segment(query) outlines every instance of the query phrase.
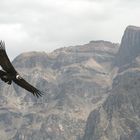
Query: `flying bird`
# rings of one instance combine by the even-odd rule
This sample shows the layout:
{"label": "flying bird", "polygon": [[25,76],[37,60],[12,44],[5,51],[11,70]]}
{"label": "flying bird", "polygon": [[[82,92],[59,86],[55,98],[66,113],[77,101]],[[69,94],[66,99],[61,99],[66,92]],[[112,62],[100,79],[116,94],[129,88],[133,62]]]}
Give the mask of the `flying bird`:
{"label": "flying bird", "polygon": [[0,41],[0,65],[2,68],[2,70],[0,70],[0,76],[1,80],[10,85],[12,84],[12,81],[18,85],[19,86],[30,92],[35,96],[38,97],[43,95],[43,92],[42,92],[30,84],[20,76],[20,74],[16,71],[14,67],[10,61],[7,55],[5,48],[5,43],[4,41]]}

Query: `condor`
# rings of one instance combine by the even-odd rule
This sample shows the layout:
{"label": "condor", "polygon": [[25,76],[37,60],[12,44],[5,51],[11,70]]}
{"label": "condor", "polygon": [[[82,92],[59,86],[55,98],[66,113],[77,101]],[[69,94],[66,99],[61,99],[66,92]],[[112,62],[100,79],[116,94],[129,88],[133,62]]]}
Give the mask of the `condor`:
{"label": "condor", "polygon": [[7,84],[11,85],[12,81],[14,82],[19,86],[30,92],[35,96],[38,97],[43,95],[43,93],[39,90],[30,84],[19,75],[19,74],[15,69],[10,61],[8,57],[5,49],[5,45],[4,41],[0,41],[0,65],[2,68],[2,70],[0,70],[0,76],[1,80],[7,83]]}

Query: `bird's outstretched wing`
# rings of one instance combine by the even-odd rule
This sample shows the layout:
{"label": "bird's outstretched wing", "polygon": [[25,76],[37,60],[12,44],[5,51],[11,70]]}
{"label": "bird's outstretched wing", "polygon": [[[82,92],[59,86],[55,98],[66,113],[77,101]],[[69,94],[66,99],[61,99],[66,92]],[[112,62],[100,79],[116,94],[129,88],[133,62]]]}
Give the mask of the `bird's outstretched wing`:
{"label": "bird's outstretched wing", "polygon": [[20,79],[15,79],[13,80],[16,84],[25,89],[33,94],[33,95],[38,97],[43,95],[43,93],[36,88],[34,87],[22,78]]}
{"label": "bird's outstretched wing", "polygon": [[15,69],[10,61],[8,57],[5,49],[5,45],[4,41],[0,41],[0,64],[4,71],[5,70],[7,72],[15,74],[17,73]]}

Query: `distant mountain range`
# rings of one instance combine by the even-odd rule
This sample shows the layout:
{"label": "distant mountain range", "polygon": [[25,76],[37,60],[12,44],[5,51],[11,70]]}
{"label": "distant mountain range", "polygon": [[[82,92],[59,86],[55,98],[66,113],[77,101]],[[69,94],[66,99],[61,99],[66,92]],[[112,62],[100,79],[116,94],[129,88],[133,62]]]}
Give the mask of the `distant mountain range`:
{"label": "distant mountain range", "polygon": [[140,68],[140,27],[128,26],[125,31],[120,45],[106,41],[101,40],[95,41],[91,41],[87,44],[83,45],[73,46],[58,49],[48,54],[44,52],[36,52],[22,53],[13,60],[13,64],[18,71],[31,83],[46,93],[42,98],[38,99],[31,94],[24,90],[14,84],[10,86],[0,82],[0,135],[2,140],[139,140],[140,138]]}

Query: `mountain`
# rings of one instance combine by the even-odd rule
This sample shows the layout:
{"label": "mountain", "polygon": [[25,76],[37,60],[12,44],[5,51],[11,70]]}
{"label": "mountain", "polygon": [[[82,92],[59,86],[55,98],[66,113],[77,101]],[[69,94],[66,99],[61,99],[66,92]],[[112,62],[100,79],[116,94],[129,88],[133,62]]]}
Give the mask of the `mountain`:
{"label": "mountain", "polygon": [[13,65],[25,79],[38,88],[44,91],[45,93],[43,97],[38,99],[23,89],[14,84],[14,83],[10,86],[0,81],[0,135],[2,140],[139,140],[140,138],[140,68],[140,27],[128,26],[125,31],[120,45],[106,41],[101,40],[95,41],[91,41],[86,44],[61,48],[56,50],[51,53],[39,52],[34,52],[22,53],[13,60]]}
{"label": "mountain", "polygon": [[116,55],[113,62],[114,70],[112,70],[116,72],[112,81],[112,85],[108,95],[107,97],[101,105],[101,106],[92,111],[89,116],[86,123],[85,132],[83,137],[82,140],[139,140],[140,138],[140,83],[140,54],[139,56],[140,50],[140,28],[138,27],[132,26],[128,26],[126,29],[122,38],[121,44],[117,54]]}
{"label": "mountain", "polygon": [[140,27],[132,26],[128,26],[125,31],[123,36],[122,39],[119,51],[118,52],[115,59],[115,65],[119,66],[123,66],[127,64],[130,64],[133,60],[134,59],[138,56],[139,56],[140,52]]}
{"label": "mountain", "polygon": [[76,140],[80,139],[84,134],[84,130],[86,123],[87,118],[89,114],[92,110],[97,109],[105,101],[107,97],[112,84],[112,79],[114,74],[113,70],[112,63],[120,45],[106,41],[98,40],[100,41],[92,41],[87,44],[83,45],[73,46],[58,49],[53,52],[48,54],[44,52],[33,52],[23,53],[16,57],[13,61],[14,66],[20,74],[32,84],[45,92],[45,95],[41,98],[38,99],[23,89],[14,84],[14,83],[10,86],[2,82],[0,84],[0,133],[1,139],[6,140],[72,140]]}

